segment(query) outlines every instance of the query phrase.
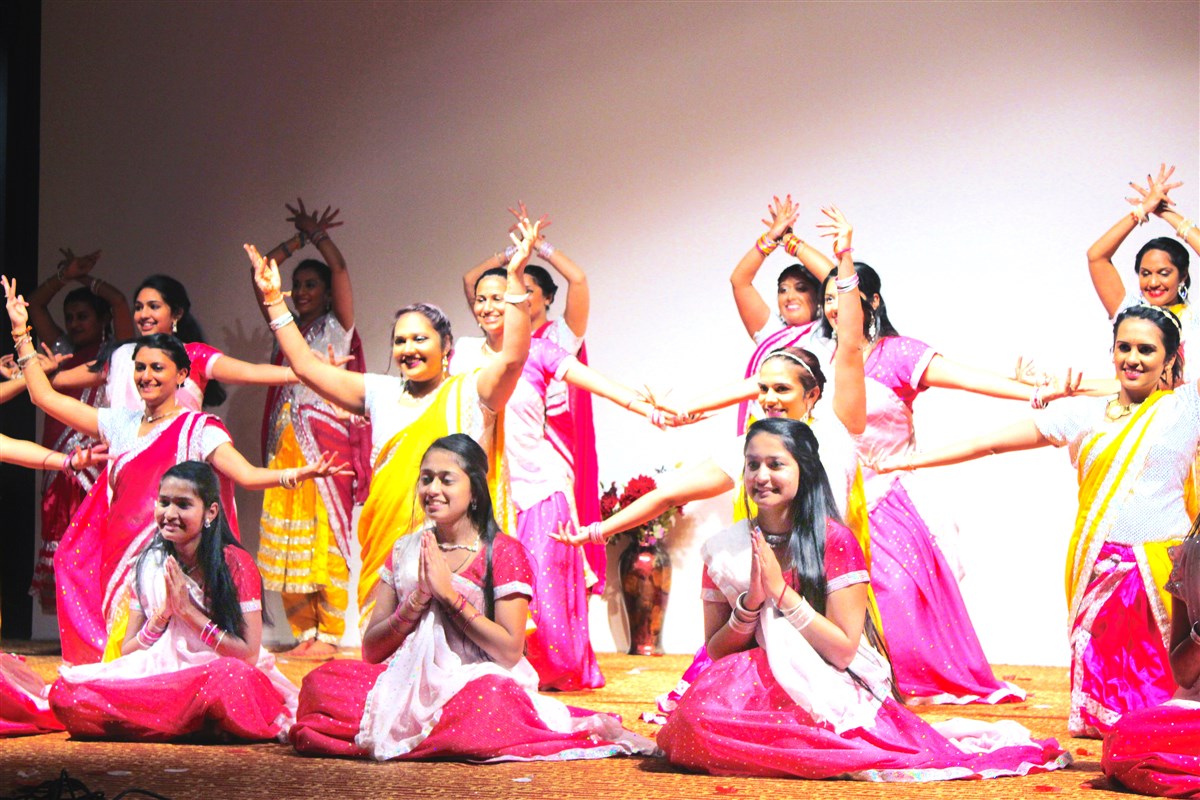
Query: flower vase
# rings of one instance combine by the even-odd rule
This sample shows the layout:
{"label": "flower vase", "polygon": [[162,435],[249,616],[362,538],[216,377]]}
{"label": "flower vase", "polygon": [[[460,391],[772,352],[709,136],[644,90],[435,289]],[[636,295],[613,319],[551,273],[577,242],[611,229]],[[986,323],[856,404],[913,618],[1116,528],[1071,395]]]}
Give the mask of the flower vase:
{"label": "flower vase", "polygon": [[672,570],[669,555],[656,543],[643,542],[638,536],[620,556],[619,572],[629,626],[629,655],[659,655],[663,653],[661,638],[666,605],[669,595]]}

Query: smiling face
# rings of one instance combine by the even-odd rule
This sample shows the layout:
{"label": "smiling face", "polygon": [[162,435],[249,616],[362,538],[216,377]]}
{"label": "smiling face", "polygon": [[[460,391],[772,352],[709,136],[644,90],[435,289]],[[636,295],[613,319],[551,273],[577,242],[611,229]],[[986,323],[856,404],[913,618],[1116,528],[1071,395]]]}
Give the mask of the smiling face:
{"label": "smiling face", "polygon": [[496,275],[483,277],[477,284],[475,299],[473,305],[473,313],[481,329],[489,335],[503,333],[505,304],[504,297],[507,286],[506,278]]}
{"label": "smiling face", "polygon": [[423,383],[440,377],[442,373],[442,364],[445,353],[441,337],[427,318],[422,313],[410,312],[399,317],[394,324],[393,337],[393,359],[399,368],[404,379],[418,383]]}
{"label": "smiling face", "polygon": [[302,322],[308,322],[322,314],[327,310],[330,304],[330,297],[329,288],[315,269],[300,267],[293,272],[292,281],[292,300],[295,311]]}
{"label": "smiling face", "polygon": [[84,301],[73,301],[64,304],[64,326],[67,337],[75,348],[83,348],[100,342],[103,336],[104,327],[107,323],[107,318],[100,317],[91,303]]}
{"label": "smiling face", "polygon": [[145,336],[155,333],[172,333],[173,323],[182,317],[183,311],[174,312],[156,289],[145,287],[139,291],[135,299],[133,310],[134,323],[139,335]]}
{"label": "smiling face", "polygon": [[430,449],[422,460],[417,487],[419,500],[427,518],[444,530],[462,519],[468,513],[472,499],[471,483],[468,475],[452,452],[439,449]]}
{"label": "smiling face", "polygon": [[536,280],[528,274],[524,274],[523,281],[525,288],[530,294],[529,298],[531,322],[535,329],[544,324],[547,318],[547,314],[551,303]]}
{"label": "smiling face", "polygon": [[746,443],[743,481],[748,497],[759,507],[760,513],[767,512],[776,515],[786,514],[799,489],[800,468],[780,437],[770,433],[758,433]]}
{"label": "smiling face", "polygon": [[1179,302],[1179,289],[1182,277],[1179,270],[1172,262],[1167,252],[1151,248],[1143,254],[1137,272],[1137,277],[1141,294],[1150,305],[1165,306]]}
{"label": "smiling face", "polygon": [[211,525],[219,512],[216,502],[206,508],[194,484],[181,478],[170,476],[161,481],[155,509],[156,524],[164,539],[172,543],[178,551],[190,551],[198,541],[206,521]]}
{"label": "smiling face", "polygon": [[787,325],[792,326],[805,324],[811,322],[815,316],[817,304],[816,291],[812,285],[798,278],[790,277],[780,278],[777,291],[777,300],[780,314]]}
{"label": "smiling face", "polygon": [[1140,402],[1161,386],[1164,376],[1168,375],[1174,362],[1174,355],[1168,359],[1161,329],[1147,319],[1129,318],[1122,321],[1118,327],[1113,346],[1113,362],[1126,402]]}
{"label": "smiling face", "polygon": [[171,399],[187,377],[188,370],[178,368],[167,352],[153,347],[141,347],[134,356],[134,380],[140,396],[148,407],[156,407]]}
{"label": "smiling face", "polygon": [[767,358],[760,368],[758,379],[758,402],[767,417],[783,417],[799,420],[806,420],[821,391],[815,386],[810,390],[806,391],[801,381],[802,366],[782,356]]}

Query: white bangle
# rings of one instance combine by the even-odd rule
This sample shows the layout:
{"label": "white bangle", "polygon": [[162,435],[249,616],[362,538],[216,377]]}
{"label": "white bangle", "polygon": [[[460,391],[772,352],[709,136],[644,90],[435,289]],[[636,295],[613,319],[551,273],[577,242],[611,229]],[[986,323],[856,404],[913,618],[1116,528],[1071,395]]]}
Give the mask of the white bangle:
{"label": "white bangle", "polygon": [[782,614],[793,626],[796,630],[801,631],[810,625],[817,615],[816,610],[802,597],[799,602],[792,609],[785,611],[781,610]]}
{"label": "white bangle", "polygon": [[748,617],[752,617],[757,618],[761,613],[764,607],[760,606],[757,610],[749,610],[745,605],[745,599],[749,592],[742,592],[736,600],[734,608],[735,612],[740,612]]}
{"label": "white bangle", "polygon": [[523,294],[515,294],[505,293],[503,298],[506,303],[516,304],[518,305],[527,301],[531,297],[531,292],[528,291]]}
{"label": "white bangle", "polygon": [[1200,625],[1200,622],[1198,622],[1193,624],[1190,630],[1189,635],[1194,644],[1200,645],[1200,631],[1197,630],[1197,626]]}
{"label": "white bangle", "polygon": [[271,332],[276,332],[287,325],[294,322],[294,317],[291,312],[286,312],[285,314],[270,321],[269,325]]}
{"label": "white bangle", "polygon": [[749,621],[744,621],[737,618],[736,614],[731,614],[726,624],[729,629],[739,634],[748,635],[753,633],[757,624],[757,619]]}

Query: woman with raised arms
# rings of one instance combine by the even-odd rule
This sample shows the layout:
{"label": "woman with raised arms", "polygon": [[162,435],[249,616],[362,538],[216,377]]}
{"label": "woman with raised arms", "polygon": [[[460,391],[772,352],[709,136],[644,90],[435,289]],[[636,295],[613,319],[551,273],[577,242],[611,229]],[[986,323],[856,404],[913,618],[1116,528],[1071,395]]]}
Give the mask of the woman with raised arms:
{"label": "woman with raised arms", "polygon": [[159,475],[181,460],[208,460],[223,475],[223,504],[236,536],[232,483],[254,490],[276,485],[295,487],[300,481],[339,472],[343,467],[324,457],[314,464],[283,471],[253,467],[233,445],[227,431],[216,417],[187,409],[180,396],[191,366],[184,344],[172,336],[160,333],[140,338],[133,347],[133,375],[142,404],[138,409],[115,407],[98,409],[55,390],[41,368],[30,339],[26,304],[13,283],[1,277],[18,356],[32,401],[49,415],[89,437],[105,442],[111,461],[104,481],[95,484],[78,510],[55,556],[55,573],[59,585],[58,619],[64,660],[69,664],[99,661],[107,646],[110,657],[115,657],[124,638],[127,607],[124,589],[133,556],[144,548],[154,534],[153,501]]}
{"label": "woman with raised arms", "polygon": [[[438,307],[418,302],[400,309],[395,315],[392,334],[392,361],[399,368],[400,376],[347,371],[325,362],[312,352],[286,307],[277,264],[262,257],[252,245],[245,246],[254,268],[254,282],[265,314],[281,350],[300,380],[321,397],[349,412],[370,417],[374,466],[370,491],[360,517],[358,534],[362,563],[357,595],[364,625],[370,617],[373,592],[383,565],[398,537],[421,528],[421,513],[415,502],[416,471],[425,450],[434,440],[451,433],[467,433],[487,450],[493,449],[496,412],[505,406],[516,385],[529,350],[530,322],[522,276],[539,226],[525,218],[519,222],[518,246],[507,266],[501,311],[510,334],[497,356],[472,373],[450,376],[448,366],[454,342],[449,321]],[[492,494],[503,498],[507,491],[494,467],[490,484],[503,490]]]}

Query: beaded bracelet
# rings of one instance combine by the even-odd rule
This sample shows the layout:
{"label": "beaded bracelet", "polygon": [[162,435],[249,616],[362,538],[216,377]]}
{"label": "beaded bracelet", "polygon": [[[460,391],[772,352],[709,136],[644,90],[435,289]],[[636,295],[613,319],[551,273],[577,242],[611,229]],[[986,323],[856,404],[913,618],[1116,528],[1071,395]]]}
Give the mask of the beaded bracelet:
{"label": "beaded bracelet", "polygon": [[36,358],[36,352],[31,352],[23,356],[18,357],[15,362],[19,367],[23,368],[30,362]]}
{"label": "beaded bracelet", "polygon": [[779,241],[770,237],[768,233],[764,233],[756,242],[755,247],[764,257],[769,256],[779,245]]}

